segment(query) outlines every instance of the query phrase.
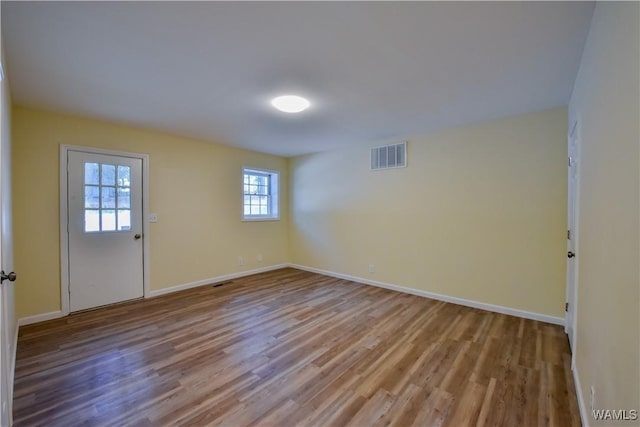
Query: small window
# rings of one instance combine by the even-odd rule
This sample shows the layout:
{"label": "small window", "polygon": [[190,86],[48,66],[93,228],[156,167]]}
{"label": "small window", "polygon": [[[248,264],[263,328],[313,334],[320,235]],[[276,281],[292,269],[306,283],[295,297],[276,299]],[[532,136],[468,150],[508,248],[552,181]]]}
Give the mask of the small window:
{"label": "small window", "polygon": [[275,220],[279,219],[278,204],[278,173],[273,171],[243,168],[243,220]]}
{"label": "small window", "polygon": [[84,167],[84,231],[88,233],[93,232],[120,231],[126,231],[131,229],[130,192],[130,166],[85,162]]}

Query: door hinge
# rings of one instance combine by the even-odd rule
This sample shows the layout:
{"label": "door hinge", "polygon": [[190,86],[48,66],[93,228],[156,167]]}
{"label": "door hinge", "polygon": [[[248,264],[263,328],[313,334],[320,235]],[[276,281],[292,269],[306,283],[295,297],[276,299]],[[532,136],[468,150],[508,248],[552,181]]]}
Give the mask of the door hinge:
{"label": "door hinge", "polygon": [[565,312],[568,312],[569,303],[567,301],[565,304]]}

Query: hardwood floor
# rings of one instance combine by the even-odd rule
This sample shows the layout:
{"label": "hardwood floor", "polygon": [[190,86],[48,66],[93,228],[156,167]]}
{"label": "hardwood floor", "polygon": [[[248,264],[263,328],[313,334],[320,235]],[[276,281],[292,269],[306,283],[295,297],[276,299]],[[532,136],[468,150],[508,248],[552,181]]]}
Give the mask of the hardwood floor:
{"label": "hardwood floor", "polygon": [[292,269],[285,269],[230,281],[222,287],[204,286],[148,300],[122,304],[21,328],[17,353],[14,401],[15,426],[131,425],[146,426],[183,425],[363,426],[382,425],[407,426],[564,426],[581,425],[570,367],[570,352],[566,336],[559,326],[464,307]]}

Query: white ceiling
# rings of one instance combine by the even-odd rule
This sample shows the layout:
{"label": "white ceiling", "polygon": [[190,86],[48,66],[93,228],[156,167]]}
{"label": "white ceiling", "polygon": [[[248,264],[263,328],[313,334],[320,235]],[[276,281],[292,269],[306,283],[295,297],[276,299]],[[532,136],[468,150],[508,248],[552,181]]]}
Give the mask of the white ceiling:
{"label": "white ceiling", "polygon": [[[2,32],[13,99],[16,104],[109,120],[285,156],[291,156],[373,141],[396,138],[452,126],[566,105],[569,99],[593,11],[593,3],[572,2],[502,3],[402,3],[140,2],[1,2]],[[293,92],[311,99],[312,107],[297,116],[276,111],[268,104],[272,97]]]}

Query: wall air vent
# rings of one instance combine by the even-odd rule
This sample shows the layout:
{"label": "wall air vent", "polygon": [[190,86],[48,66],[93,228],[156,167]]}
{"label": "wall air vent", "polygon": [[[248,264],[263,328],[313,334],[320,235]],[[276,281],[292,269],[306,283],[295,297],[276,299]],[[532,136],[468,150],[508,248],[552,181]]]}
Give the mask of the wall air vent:
{"label": "wall air vent", "polygon": [[402,168],[407,166],[407,142],[393,144],[377,147],[371,149],[371,170],[398,168]]}

